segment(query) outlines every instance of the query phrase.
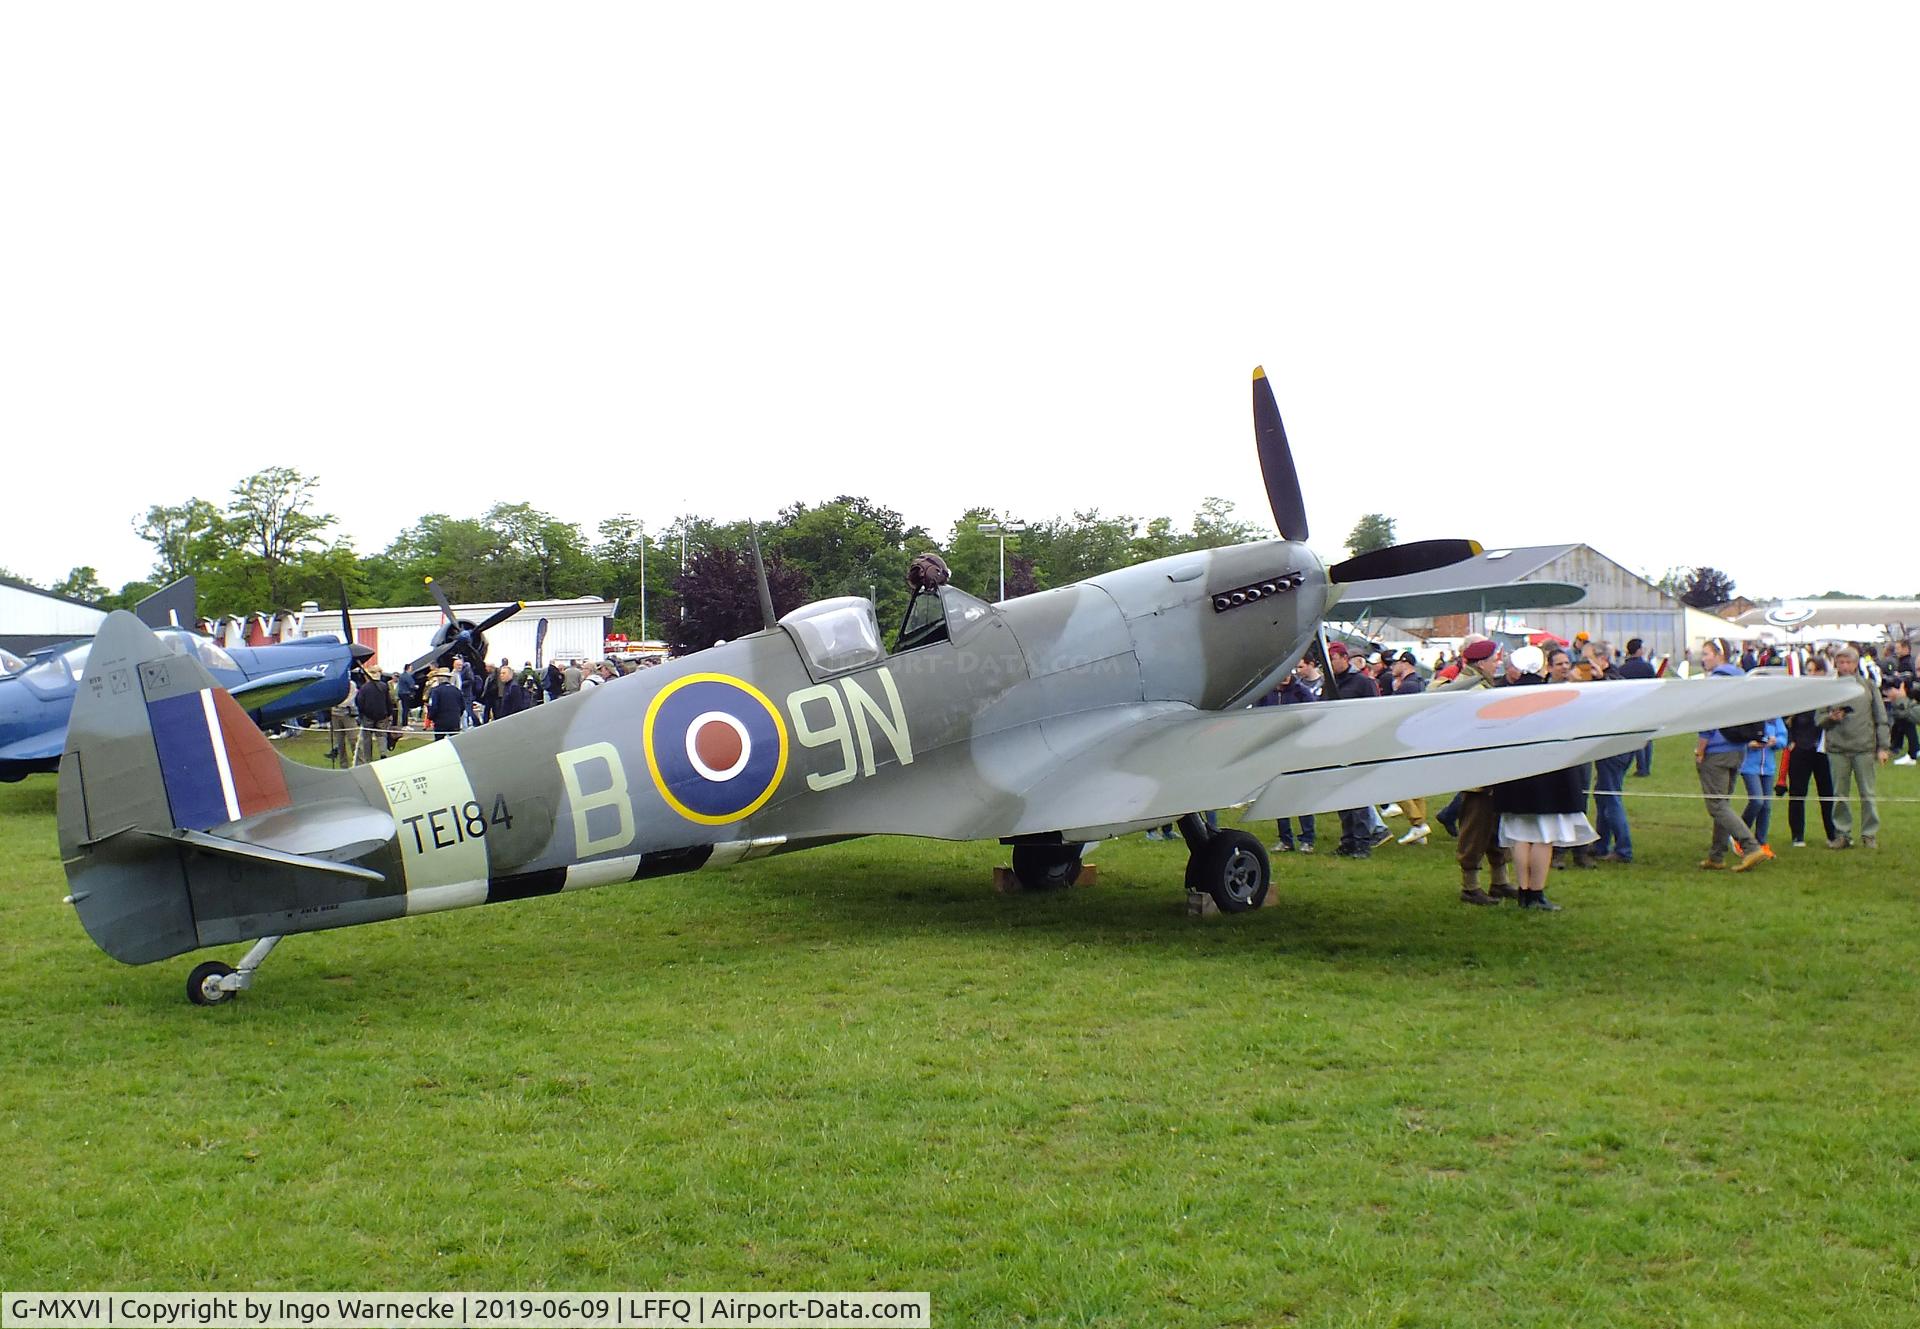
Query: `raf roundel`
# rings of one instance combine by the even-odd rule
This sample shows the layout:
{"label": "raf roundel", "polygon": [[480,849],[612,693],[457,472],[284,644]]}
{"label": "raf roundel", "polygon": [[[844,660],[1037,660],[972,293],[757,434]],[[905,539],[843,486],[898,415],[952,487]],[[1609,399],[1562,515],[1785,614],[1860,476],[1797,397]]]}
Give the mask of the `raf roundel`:
{"label": "raf roundel", "polygon": [[776,790],[787,765],[789,736],[779,712],[765,695],[741,680],[720,674],[700,673],[668,683],[652,699],[644,721],[644,740],[649,769],[656,787],[668,805],[685,818],[701,824],[716,825],[739,821],[761,808]]}

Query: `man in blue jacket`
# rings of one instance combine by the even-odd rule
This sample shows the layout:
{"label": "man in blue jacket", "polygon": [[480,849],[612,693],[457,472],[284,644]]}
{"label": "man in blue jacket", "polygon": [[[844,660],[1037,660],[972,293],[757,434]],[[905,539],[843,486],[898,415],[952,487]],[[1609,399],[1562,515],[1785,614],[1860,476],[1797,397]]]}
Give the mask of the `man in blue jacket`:
{"label": "man in blue jacket", "polygon": [[[1647,659],[1645,645],[1641,637],[1630,638],[1626,645],[1627,656],[1616,672],[1621,679],[1653,679],[1656,675],[1651,662]],[[1653,744],[1650,739],[1634,756],[1634,774],[1638,777],[1650,776],[1653,751]]]}
{"label": "man in blue jacket", "polygon": [[460,687],[443,671],[435,671],[434,684],[427,696],[427,711],[436,741],[447,738],[460,731],[468,709]]}
{"label": "man in blue jacket", "polygon": [[[1730,870],[1738,872],[1748,870],[1765,859],[1768,853],[1730,805],[1732,792],[1739,784],[1739,771],[1746,752],[1746,744],[1728,739],[1719,729],[1699,732],[1695,756],[1701,789],[1714,829],[1708,857],[1699,864],[1702,869],[1721,870],[1730,867],[1725,860],[1730,844],[1738,849],[1741,858]],[[1724,638],[1712,638],[1701,649],[1702,663],[1708,675],[1739,677],[1742,671],[1728,661],[1733,649]]]}

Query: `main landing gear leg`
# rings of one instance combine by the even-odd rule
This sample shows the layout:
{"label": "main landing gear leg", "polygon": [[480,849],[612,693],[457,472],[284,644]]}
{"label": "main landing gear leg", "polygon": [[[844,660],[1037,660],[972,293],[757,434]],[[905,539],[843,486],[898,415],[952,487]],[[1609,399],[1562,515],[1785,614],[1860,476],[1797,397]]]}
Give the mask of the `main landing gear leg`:
{"label": "main landing gear leg", "polygon": [[1184,881],[1189,892],[1208,893],[1222,912],[1240,912],[1261,907],[1270,891],[1270,863],[1267,851],[1257,837],[1238,829],[1210,830],[1200,814],[1190,813],[1180,818],[1177,824],[1190,852]]}
{"label": "main landing gear leg", "polygon": [[224,1003],[251,986],[254,973],[281,940],[280,935],[260,938],[241,960],[238,969],[219,961],[204,962],[192,970],[187,981],[187,997],[195,1005],[214,1005]]}

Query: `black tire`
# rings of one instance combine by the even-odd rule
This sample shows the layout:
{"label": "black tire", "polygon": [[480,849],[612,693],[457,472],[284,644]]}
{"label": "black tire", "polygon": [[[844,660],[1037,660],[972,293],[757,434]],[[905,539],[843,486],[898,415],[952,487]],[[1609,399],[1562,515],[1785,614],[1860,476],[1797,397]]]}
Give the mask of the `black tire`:
{"label": "black tire", "polygon": [[1012,869],[1023,888],[1030,891],[1043,891],[1063,889],[1072,885],[1080,874],[1082,845],[1076,843],[1071,845],[1051,844],[1027,844],[1014,846],[1012,852]]}
{"label": "black tire", "polygon": [[193,1004],[205,1006],[219,1004],[229,1000],[236,994],[217,987],[209,990],[207,979],[232,975],[235,971],[231,966],[219,961],[209,961],[196,966],[189,975],[187,981],[187,997]]}
{"label": "black tire", "polygon": [[1197,882],[1213,899],[1222,912],[1233,913],[1259,908],[1264,904],[1270,889],[1270,862],[1266,849],[1257,837],[1241,830],[1224,830],[1214,834],[1202,851],[1190,860],[1189,886]]}

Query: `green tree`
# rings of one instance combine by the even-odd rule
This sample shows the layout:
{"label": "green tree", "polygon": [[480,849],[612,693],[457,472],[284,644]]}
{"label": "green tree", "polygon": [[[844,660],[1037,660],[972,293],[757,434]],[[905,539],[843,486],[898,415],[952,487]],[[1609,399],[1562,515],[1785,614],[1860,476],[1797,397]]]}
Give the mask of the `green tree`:
{"label": "green tree", "polygon": [[1395,520],[1382,514],[1368,513],[1360,518],[1347,538],[1346,547],[1351,556],[1389,547],[1395,543]]}
{"label": "green tree", "polygon": [[1021,539],[1021,552],[1032,559],[1035,577],[1041,587],[1060,586],[1122,567],[1135,561],[1136,520],[1128,516],[1103,517],[1096,509],[1075,511],[1070,518],[1055,518],[1031,524]]}
{"label": "green tree", "polygon": [[[1223,547],[1258,540],[1268,533],[1267,528],[1237,519],[1233,514],[1235,505],[1227,498],[1209,497],[1203,500],[1193,520],[1186,548],[1193,550]],[[1392,542],[1392,521],[1387,521],[1387,544]]]}
{"label": "green tree", "polygon": [[287,607],[291,588],[285,569],[298,553],[314,547],[335,518],[311,510],[317,481],[292,468],[275,466],[258,471],[236,485],[225,515],[236,549],[243,551],[247,561],[257,566],[269,608]]}
{"label": "green tree", "polygon": [[132,609],[140,601],[160,589],[160,584],[150,580],[142,580],[126,583],[117,591],[105,597],[97,603],[104,609]]}
{"label": "green tree", "polygon": [[[601,521],[592,554],[597,566],[596,581],[598,595],[620,599],[620,611],[615,620],[615,627],[644,638],[659,639],[666,623],[678,616],[673,584],[680,570],[677,533],[649,534],[644,523],[625,513]],[[643,624],[641,597],[644,584],[646,618]],[[645,579],[640,575],[644,559]]]}
{"label": "green tree", "polygon": [[524,589],[512,598],[557,598],[588,593],[594,572],[584,537],[576,524],[564,522],[525,503],[497,503],[485,514],[484,523],[502,534],[506,548],[517,556],[523,568]]}
{"label": "green tree", "polygon": [[1686,585],[1678,596],[1687,605],[1700,609],[1705,609],[1732,599],[1735,583],[1729,575],[1717,569],[1707,566],[1700,566],[1690,572]]}
{"label": "green tree", "polygon": [[879,506],[865,497],[842,495],[814,508],[798,502],[780,510],[776,524],[762,535],[763,547],[803,574],[815,598],[845,595],[874,596],[882,625],[896,624],[907,603],[906,569],[912,555],[932,548],[933,542],[923,527],[908,527],[900,513]]}
{"label": "green tree", "polygon": [[232,552],[223,516],[213,504],[198,498],[190,498],[179,504],[150,506],[145,515],[134,522],[136,533],[155,548],[155,562],[150,579],[163,586],[184,576],[205,574]]}
{"label": "green tree", "polygon": [[514,564],[505,533],[482,520],[450,517],[440,513],[429,513],[394,538],[382,553],[366,561],[368,602],[380,605],[418,605],[427,599],[423,580],[432,576],[455,602],[492,602],[523,598],[525,584]]}
{"label": "green tree", "polygon": [[100,583],[95,568],[88,566],[74,567],[66,577],[55,583],[50,589],[54,594],[91,603],[99,603],[110,594],[108,588]]}

